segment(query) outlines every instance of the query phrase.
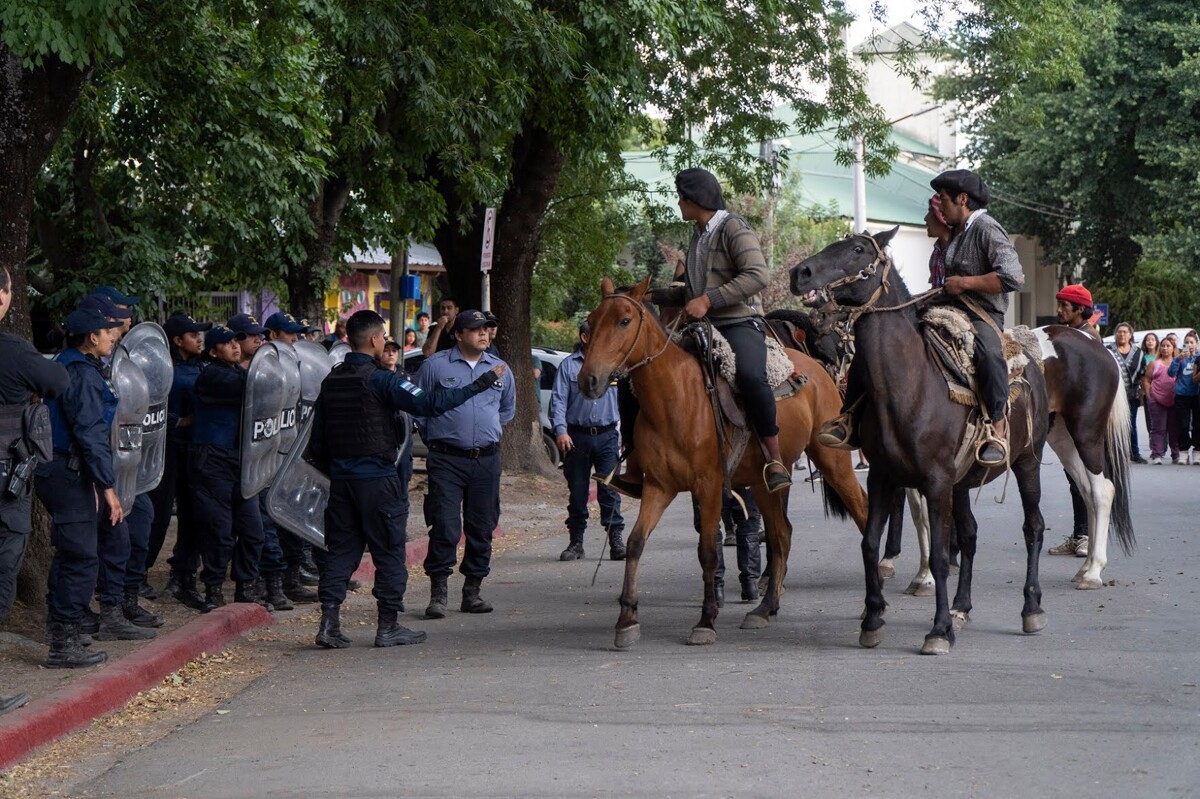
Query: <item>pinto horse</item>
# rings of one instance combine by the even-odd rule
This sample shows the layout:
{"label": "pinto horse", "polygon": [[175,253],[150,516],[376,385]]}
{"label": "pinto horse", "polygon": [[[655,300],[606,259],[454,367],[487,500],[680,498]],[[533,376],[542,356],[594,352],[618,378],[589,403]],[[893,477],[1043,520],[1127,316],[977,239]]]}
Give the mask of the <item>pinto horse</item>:
{"label": "pinto horse", "polygon": [[[879,568],[879,545],[883,528],[904,489],[916,488],[927,501],[932,542],[931,567],[935,583],[936,608],[933,625],[920,651],[924,654],[947,654],[971,610],[971,586],[977,527],[970,505],[969,488],[994,480],[1004,469],[987,469],[975,464],[971,447],[964,447],[964,434],[974,410],[951,400],[940,369],[927,352],[912,299],[884,251],[896,229],[873,236],[858,234],[828,247],[791,269],[791,290],[811,304],[833,304],[854,314],[855,370],[862,379],[864,398],[857,413],[859,441],[870,462],[868,477],[869,511],[862,547],[866,586],[866,607],[861,625],[860,646],[871,648],[881,643],[885,605]],[[1009,415],[1009,465],[1015,475],[1023,507],[1027,558],[1021,629],[1034,634],[1045,627],[1048,619],[1042,608],[1038,568],[1044,525],[1040,509],[1040,463],[1049,425],[1046,385],[1040,369],[1031,361],[1023,369]],[[952,517],[957,530],[960,549],[959,582],[953,605],[948,600],[948,539]]]}
{"label": "pinto horse", "polygon": [[[630,648],[639,638],[637,575],[640,561],[648,537],[673,499],[681,492],[691,492],[700,512],[701,528],[698,553],[703,572],[704,597],[701,618],[688,637],[688,644],[712,644],[716,639],[714,624],[718,611],[714,580],[718,552],[720,515],[724,485],[721,443],[699,360],[673,343],[667,331],[644,303],[649,278],[625,292],[617,292],[607,277],[601,284],[602,300],[588,318],[591,334],[577,382],[583,395],[595,399],[605,392],[614,373],[626,371],[641,406],[633,432],[645,476],[637,520],[628,538],[620,616],[616,626],[615,647]],[[784,463],[793,464],[806,451],[823,473],[826,511],[840,517],[851,516],[861,531],[867,523],[867,498],[853,471],[849,453],[824,447],[815,440],[821,424],[840,412],[840,396],[832,380],[816,362],[796,351],[788,351],[794,370],[808,381],[798,392],[776,403],[780,445]],[[759,605],[744,617],[743,629],[765,628],[778,607],[790,548],[792,528],[786,512],[788,490],[768,493],[762,476],[766,460],[754,434],[731,474],[731,486],[751,486],[763,518],[767,539],[769,582]],[[726,424],[726,441],[733,430]]]}

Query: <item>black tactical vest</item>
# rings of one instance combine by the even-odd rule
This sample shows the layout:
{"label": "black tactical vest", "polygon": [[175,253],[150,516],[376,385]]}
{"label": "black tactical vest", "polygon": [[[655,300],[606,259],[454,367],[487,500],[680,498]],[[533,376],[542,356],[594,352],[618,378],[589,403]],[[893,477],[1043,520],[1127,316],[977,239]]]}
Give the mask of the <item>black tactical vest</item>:
{"label": "black tactical vest", "polygon": [[334,368],[322,384],[320,399],[324,416],[324,433],[326,445],[331,459],[338,460],[370,456],[394,457],[397,445],[393,411],[382,402],[369,390],[368,383],[371,374],[379,368],[373,361],[356,366],[340,365]]}
{"label": "black tactical vest", "polygon": [[23,436],[23,417],[27,405],[8,405],[0,404],[0,461],[13,457],[12,448]]}

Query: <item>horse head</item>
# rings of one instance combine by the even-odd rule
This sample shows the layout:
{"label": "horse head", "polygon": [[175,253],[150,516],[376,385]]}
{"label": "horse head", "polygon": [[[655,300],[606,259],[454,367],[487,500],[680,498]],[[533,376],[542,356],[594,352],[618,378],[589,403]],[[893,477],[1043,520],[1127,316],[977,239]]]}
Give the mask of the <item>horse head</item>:
{"label": "horse head", "polygon": [[890,265],[885,249],[898,231],[898,226],[874,235],[856,234],[830,245],[818,253],[802,261],[790,270],[790,289],[793,294],[804,297],[805,304],[813,308],[831,302],[844,306],[862,306],[872,302],[885,278],[885,273]]}
{"label": "horse head", "polygon": [[631,361],[639,360],[645,344],[643,328],[650,313],[643,304],[650,282],[649,277],[630,288],[618,290],[610,278],[604,277],[601,286],[602,300],[588,317],[589,332],[578,380],[580,390],[588,399],[599,399],[607,390],[613,374],[629,367]]}

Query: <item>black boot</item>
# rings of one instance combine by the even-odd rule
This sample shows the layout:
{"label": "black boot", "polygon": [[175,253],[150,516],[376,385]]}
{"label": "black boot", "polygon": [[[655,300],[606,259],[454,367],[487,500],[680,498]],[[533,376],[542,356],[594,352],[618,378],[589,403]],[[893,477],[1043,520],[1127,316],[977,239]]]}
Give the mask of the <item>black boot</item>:
{"label": "black boot", "polygon": [[157,628],[162,626],[165,621],[162,617],[143,608],[138,603],[140,592],[136,589],[127,588],[125,592],[124,601],[122,605],[122,612],[126,619],[136,626],[147,628]]}
{"label": "black boot", "polygon": [[394,610],[379,609],[377,633],[374,642],[375,647],[388,647],[402,645],[417,644],[425,641],[427,637],[425,631],[414,631],[398,624],[397,619],[398,613]]}
{"label": "black boot", "polygon": [[425,611],[425,619],[440,619],[446,616],[448,601],[448,578],[444,576],[432,576],[431,581],[431,591],[430,602]]}
{"label": "black boot", "polygon": [[209,612],[218,608],[224,607],[226,603],[221,584],[206,585],[205,592],[203,612]]}
{"label": "black boot", "polygon": [[30,695],[22,692],[10,697],[0,697],[0,715],[23,706],[31,699]]}
{"label": "black boot", "polygon": [[99,615],[94,612],[89,604],[84,610],[83,618],[79,626],[82,633],[93,635],[99,631],[100,620]]}
{"label": "black boot", "polygon": [[480,593],[482,578],[467,576],[463,588],[460,610],[467,613],[478,614],[489,613],[493,611],[492,605],[481,598]]}
{"label": "black boot", "polygon": [[80,668],[92,666],[106,661],[107,655],[102,651],[91,651],[84,648],[78,640],[80,625],[55,621],[50,623],[48,639],[49,652],[45,668]]}
{"label": "black boot", "polygon": [[205,598],[196,590],[194,574],[181,572],[172,572],[171,579],[165,592],[187,607],[204,612],[210,609],[206,605]]}
{"label": "black boot", "polygon": [[291,610],[295,607],[283,591],[283,577],[282,572],[265,576],[265,581],[266,593],[265,597],[266,601],[274,610],[279,611]]}
{"label": "black boot", "polygon": [[301,568],[299,564],[289,565],[283,576],[282,588],[285,595],[293,602],[299,604],[308,604],[318,602],[317,592],[307,588],[301,577]]}
{"label": "black boot", "polygon": [[99,631],[94,637],[98,640],[147,640],[155,638],[157,634],[156,630],[135,625],[128,620],[123,612],[123,606],[118,604],[107,605],[101,604]]}
{"label": "black boot", "polygon": [[153,601],[157,600],[159,596],[159,592],[150,585],[148,581],[144,581],[138,591],[139,597]]}
{"label": "black boot", "polygon": [[609,528],[608,536],[610,551],[610,559],[616,561],[620,561],[625,559],[627,555],[626,547],[622,539],[623,530],[619,529]]}
{"label": "black boot", "polygon": [[[172,571],[164,588],[162,593],[177,598],[176,595],[179,592],[181,585],[180,579],[176,572]],[[194,585],[194,576],[192,579]]]}
{"label": "black boot", "polygon": [[583,531],[569,531],[569,544],[560,554],[559,561],[571,561],[585,558],[583,546]]}
{"label": "black boot", "polygon": [[322,607],[322,613],[318,632],[315,641],[318,646],[325,648],[346,648],[351,644],[351,640],[343,634],[340,625],[340,605],[335,603],[324,603]]}
{"label": "black boot", "polygon": [[758,598],[758,581],[761,574],[760,524],[761,518],[757,511],[757,506],[747,506],[753,508],[749,519],[745,519],[738,525],[737,542],[737,557],[741,590],[741,600],[752,601]]}
{"label": "black boot", "polygon": [[298,568],[297,574],[299,583],[304,586],[315,587],[319,585],[319,571],[315,568],[311,568],[305,565],[301,564]]}
{"label": "black boot", "polygon": [[267,603],[265,590],[260,581],[256,580],[248,582],[238,581],[235,586],[234,602],[243,603],[250,603],[257,604],[271,611],[271,606]]}
{"label": "black boot", "polygon": [[723,608],[724,602],[724,585],[723,576],[718,576],[714,578],[714,586],[716,595],[717,607],[719,608]]}

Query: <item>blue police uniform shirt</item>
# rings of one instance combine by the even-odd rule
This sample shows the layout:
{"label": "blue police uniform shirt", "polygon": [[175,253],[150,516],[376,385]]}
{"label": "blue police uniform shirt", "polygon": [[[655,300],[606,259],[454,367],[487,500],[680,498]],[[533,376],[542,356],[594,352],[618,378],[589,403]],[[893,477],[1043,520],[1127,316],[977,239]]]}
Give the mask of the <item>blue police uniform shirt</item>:
{"label": "blue police uniform shirt", "polygon": [[193,415],[195,385],[205,362],[197,356],[186,361],[174,363],[172,386],[168,395],[168,440],[180,444],[190,443],[192,436],[192,425],[180,427],[179,421]]}
{"label": "blue police uniform shirt", "polygon": [[612,384],[602,397],[595,400],[587,399],[579,389],[577,381],[584,358],[583,353],[577,350],[562,360],[556,375],[550,402],[550,417],[555,436],[566,434],[568,425],[583,427],[604,426],[615,423],[619,419],[616,386]]}
{"label": "blue police uniform shirt", "polygon": [[117,399],[105,374],[100,360],[75,348],[70,348],[58,354],[54,360],[66,368],[71,382],[62,396],[47,402],[52,426],[55,455],[69,458],[72,444],[78,445],[84,467],[94,483],[102,489],[112,488],[115,483],[111,442],[111,432],[116,413]]}
{"label": "blue police uniform shirt", "polygon": [[[440,442],[463,450],[485,447],[499,442],[503,427],[515,416],[515,390],[512,370],[508,369],[498,384],[438,417],[419,416],[416,422],[424,442]],[[426,392],[434,394],[458,388],[469,384],[485,372],[505,362],[485,350],[473,368],[463,357],[459,347],[455,347],[431,355],[420,367],[416,380],[419,387]]]}
{"label": "blue police uniform shirt", "polygon": [[240,420],[244,394],[247,383],[247,372],[239,366],[210,360],[197,377],[194,388],[193,429],[192,443],[216,447],[240,452]]}

